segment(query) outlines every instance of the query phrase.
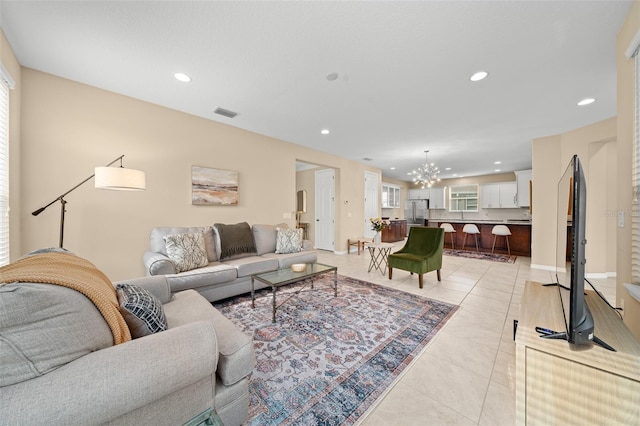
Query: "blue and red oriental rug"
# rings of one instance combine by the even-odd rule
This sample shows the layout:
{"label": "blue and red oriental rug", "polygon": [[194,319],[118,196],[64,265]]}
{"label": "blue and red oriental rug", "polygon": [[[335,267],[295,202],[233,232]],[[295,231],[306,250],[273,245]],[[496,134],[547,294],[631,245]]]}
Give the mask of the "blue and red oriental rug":
{"label": "blue and red oriental rug", "polygon": [[[338,298],[328,289],[333,279],[333,273],[315,280],[316,290],[298,293],[277,310],[277,323],[272,323],[272,301],[270,289],[260,291],[256,300],[256,309],[251,309],[251,296],[243,296],[214,304],[219,310],[247,333],[253,335],[257,359],[257,365],[250,379],[250,425],[352,425],[381,397],[456,311],[456,306],[339,275]],[[284,300],[301,285],[292,285],[278,291],[278,303]]]}

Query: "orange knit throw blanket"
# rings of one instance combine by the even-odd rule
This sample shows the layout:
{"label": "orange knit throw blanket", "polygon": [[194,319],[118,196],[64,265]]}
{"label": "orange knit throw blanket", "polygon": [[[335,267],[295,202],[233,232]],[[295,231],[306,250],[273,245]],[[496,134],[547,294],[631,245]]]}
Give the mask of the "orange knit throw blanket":
{"label": "orange knit throw blanket", "polygon": [[90,262],[74,255],[63,253],[44,253],[27,257],[0,268],[0,285],[14,282],[55,284],[76,290],[90,299],[95,305],[103,316],[112,331],[115,345],[131,340],[131,335],[128,327],[119,310],[119,305],[116,292],[110,280]]}

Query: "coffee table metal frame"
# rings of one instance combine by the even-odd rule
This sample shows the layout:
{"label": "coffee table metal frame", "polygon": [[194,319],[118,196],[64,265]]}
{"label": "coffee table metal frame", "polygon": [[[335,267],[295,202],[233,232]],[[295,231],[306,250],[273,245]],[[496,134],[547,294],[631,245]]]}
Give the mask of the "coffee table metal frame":
{"label": "coffee table metal frame", "polygon": [[[304,291],[309,283],[311,289],[306,291],[314,290],[313,279],[319,275],[333,271],[334,275],[333,283],[334,297],[337,297],[337,267],[318,263],[307,263],[304,271],[300,272],[295,272],[288,268],[279,269],[275,271],[252,275],[251,278],[251,288],[252,308],[255,308],[255,279],[271,287],[272,291],[272,322],[276,323],[276,317],[277,309],[294,296]],[[304,285],[293,293],[278,305],[276,302],[276,295],[278,288],[308,279],[311,278],[310,282]]]}

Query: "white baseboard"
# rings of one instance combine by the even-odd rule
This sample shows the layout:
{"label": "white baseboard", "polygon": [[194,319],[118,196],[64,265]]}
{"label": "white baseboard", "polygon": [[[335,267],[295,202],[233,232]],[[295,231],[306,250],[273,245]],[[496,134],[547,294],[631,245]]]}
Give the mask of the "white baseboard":
{"label": "white baseboard", "polygon": [[[590,273],[585,273],[585,278],[598,279],[603,279],[612,278],[616,277],[616,272],[594,272]],[[554,272],[556,272],[556,267],[554,266],[531,264],[530,267],[532,269],[536,269]],[[570,272],[568,271],[561,271],[564,272]]]}

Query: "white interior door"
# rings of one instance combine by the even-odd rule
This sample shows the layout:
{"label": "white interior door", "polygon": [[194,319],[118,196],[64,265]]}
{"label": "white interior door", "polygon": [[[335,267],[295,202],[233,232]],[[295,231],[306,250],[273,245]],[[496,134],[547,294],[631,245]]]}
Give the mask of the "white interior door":
{"label": "white interior door", "polygon": [[317,249],[328,250],[334,251],[335,219],[335,171],[332,169],[326,169],[315,173],[315,217],[316,221],[315,232],[315,245]]}
{"label": "white interior door", "polygon": [[371,228],[369,218],[374,217],[374,218],[379,216],[379,179],[378,174],[371,172],[365,171],[364,198],[364,237],[374,237],[375,233]]}

